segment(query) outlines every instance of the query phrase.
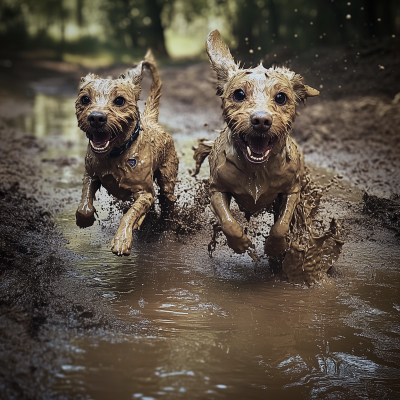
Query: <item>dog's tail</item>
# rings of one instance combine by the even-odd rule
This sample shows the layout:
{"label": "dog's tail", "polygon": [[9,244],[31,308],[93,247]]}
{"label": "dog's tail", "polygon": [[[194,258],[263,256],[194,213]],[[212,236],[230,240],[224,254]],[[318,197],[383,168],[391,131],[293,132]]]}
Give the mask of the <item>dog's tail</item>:
{"label": "dog's tail", "polygon": [[191,176],[195,176],[199,173],[201,166],[205,159],[210,153],[213,147],[214,143],[214,141],[203,138],[202,139],[198,139],[198,146],[197,148],[193,146],[192,149],[194,152],[193,158],[196,162],[195,172]]}
{"label": "dog's tail", "polygon": [[161,93],[162,82],[160,78],[158,69],[153,55],[150,49],[149,49],[146,54],[143,62],[143,66],[149,68],[152,74],[152,83],[149,95],[144,109],[143,116],[158,121],[159,112],[159,108]]}

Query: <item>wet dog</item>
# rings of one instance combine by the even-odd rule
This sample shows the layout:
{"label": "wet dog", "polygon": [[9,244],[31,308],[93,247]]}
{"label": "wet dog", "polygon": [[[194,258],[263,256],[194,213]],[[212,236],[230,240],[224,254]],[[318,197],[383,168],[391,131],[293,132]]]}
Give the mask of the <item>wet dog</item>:
{"label": "wet dog", "polygon": [[[155,192],[153,183],[155,179],[160,188],[159,199],[164,213],[170,212],[175,201],[174,190],[178,167],[178,160],[172,138],[158,122],[159,108],[161,93],[161,82],[156,64],[150,50],[141,63],[136,67],[123,74],[117,79],[102,79],[93,73],[81,78],[79,95],[75,103],[79,129],[86,133],[89,142],[85,162],[85,172],[83,180],[82,198],[76,213],[76,224],[82,228],[92,226],[95,220],[93,201],[97,190],[102,186],[112,195],[119,199],[134,201],[132,206],[122,219],[119,227],[111,243],[111,250],[118,255],[130,255],[133,240],[132,231],[140,228],[147,212],[154,202]],[[140,97],[142,73],[145,67],[149,68],[153,77],[150,93],[142,115],[139,114],[138,101]]]}
{"label": "wet dog", "polygon": [[222,99],[223,116],[226,126],[213,144],[201,139],[195,152],[196,174],[205,158],[209,153],[211,209],[216,216],[229,245],[237,253],[243,253],[254,246],[230,212],[230,204],[232,196],[249,219],[251,214],[263,209],[269,209],[273,203],[275,220],[265,244],[265,253],[271,256],[276,256],[287,250],[289,226],[294,210],[300,199],[300,193],[305,172],[303,156],[296,143],[289,135],[296,116],[295,104],[306,101],[307,97],[317,96],[319,92],[303,83],[302,77],[286,68],[264,68],[261,64],[255,68],[242,69],[234,61],[228,48],[222,41],[218,30],[214,30],[207,36],[206,47],[212,67],[217,74],[217,93]]}

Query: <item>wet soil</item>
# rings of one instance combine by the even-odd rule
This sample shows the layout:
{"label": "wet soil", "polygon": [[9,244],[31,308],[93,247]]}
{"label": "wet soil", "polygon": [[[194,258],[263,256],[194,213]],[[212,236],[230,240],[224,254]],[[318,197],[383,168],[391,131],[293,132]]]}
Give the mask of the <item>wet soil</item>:
{"label": "wet soil", "polygon": [[74,266],[80,257],[65,249],[66,241],[54,223],[51,212],[40,204],[41,194],[36,188],[40,187],[40,167],[33,156],[43,150],[43,145],[33,137],[17,135],[14,130],[2,125],[2,145],[8,156],[1,161],[2,180],[0,188],[0,286],[0,338],[0,392],[3,398],[43,398],[43,388],[50,388],[54,383],[55,378],[62,365],[68,363],[71,351],[68,347],[68,339],[71,332],[78,336],[84,332],[103,330],[130,334],[135,333],[137,329],[134,325],[125,323],[114,317],[109,305],[103,301],[101,296]]}
{"label": "wet soil", "polygon": [[398,194],[394,194],[388,199],[382,198],[364,193],[363,199],[365,204],[364,205],[364,211],[373,217],[379,224],[395,231],[397,236],[400,234],[400,199]]}
{"label": "wet soil", "polygon": [[[158,228],[157,206],[145,221],[141,231],[135,233],[132,255],[121,259],[111,254],[108,245],[118,226],[124,206],[100,190],[98,202],[99,220],[91,229],[78,230],[73,219],[80,195],[86,140],[76,126],[73,103],[79,76],[87,72],[62,63],[36,64],[29,71],[21,60],[9,72],[3,69],[0,108],[0,135],[4,157],[0,157],[0,203],[0,287],[0,398],[143,398],[256,399],[266,396],[292,398],[397,398],[399,394],[400,310],[400,257],[398,231],[399,153],[399,81],[390,81],[390,90],[377,93],[355,89],[352,94],[310,100],[295,123],[294,134],[316,181],[323,185],[332,182],[331,190],[322,198],[319,213],[321,229],[328,228],[332,216],[341,224],[345,246],[329,277],[310,288],[289,284],[271,271],[266,257],[255,263],[246,255],[234,255],[221,237],[211,259],[206,249],[211,238],[213,218],[207,207],[206,184],[208,169],[204,165],[196,182],[187,171],[194,168],[191,148],[201,136],[214,140],[222,124],[220,103],[210,82],[212,75],[208,64],[163,68],[160,73],[164,82],[159,121],[172,133],[180,160],[179,191],[180,235]],[[248,222],[235,206],[233,212],[254,242],[260,256],[273,216],[264,212]],[[12,91],[7,79],[19,82]],[[122,68],[102,73],[116,75]],[[363,88],[364,77],[354,87]],[[299,72],[307,77],[306,67]]]}

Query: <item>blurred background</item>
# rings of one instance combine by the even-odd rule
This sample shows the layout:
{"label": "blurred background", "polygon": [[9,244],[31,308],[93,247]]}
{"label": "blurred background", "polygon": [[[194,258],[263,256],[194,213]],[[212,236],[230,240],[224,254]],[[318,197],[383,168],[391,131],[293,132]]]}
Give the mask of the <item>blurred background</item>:
{"label": "blurred background", "polygon": [[394,0],[185,0],[1,0],[0,5],[0,36],[2,65],[7,67],[15,56],[57,60],[79,64],[85,67],[106,67],[116,63],[128,63],[141,57],[148,47],[152,48],[161,62],[168,62],[185,59],[205,58],[204,43],[209,31],[217,27],[234,54],[239,54],[247,60],[259,61],[275,50],[299,52],[313,48],[339,46],[370,46],[371,42],[380,42],[400,37],[400,1]]}

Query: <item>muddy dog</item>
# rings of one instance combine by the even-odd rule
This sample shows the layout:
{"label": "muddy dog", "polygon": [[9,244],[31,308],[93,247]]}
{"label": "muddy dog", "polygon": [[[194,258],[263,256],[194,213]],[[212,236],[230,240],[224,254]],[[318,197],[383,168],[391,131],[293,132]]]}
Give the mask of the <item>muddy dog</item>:
{"label": "muddy dog", "polygon": [[243,253],[254,246],[230,212],[230,204],[232,196],[249,219],[252,214],[273,204],[275,220],[265,244],[265,253],[270,256],[276,256],[284,252],[288,246],[287,238],[290,224],[294,210],[299,201],[305,169],[303,156],[296,143],[289,135],[296,116],[295,105],[306,101],[307,97],[317,96],[319,92],[303,83],[302,77],[286,68],[264,68],[261,64],[255,68],[242,69],[234,61],[227,46],[222,41],[218,30],[214,30],[207,36],[206,47],[212,67],[217,73],[217,93],[222,99],[223,114],[226,126],[214,143],[203,140],[199,140],[199,147],[195,150],[196,174],[206,156],[209,155],[211,209],[216,216],[229,245],[237,253]]}
{"label": "muddy dog", "polygon": [[[93,73],[81,78],[79,95],[75,103],[79,129],[86,133],[89,142],[85,162],[85,172],[83,180],[82,198],[76,213],[76,224],[82,228],[91,226],[95,221],[93,201],[97,190],[102,186],[112,195],[121,200],[134,200],[133,205],[123,217],[119,227],[111,243],[111,250],[118,255],[130,255],[133,240],[132,231],[140,228],[147,212],[154,202],[155,191],[152,180],[156,180],[160,188],[159,199],[164,212],[170,212],[176,198],[174,194],[175,183],[178,170],[178,160],[172,138],[158,122],[159,108],[162,85],[154,58],[149,50],[142,62],[134,68],[121,75],[118,79],[102,79]],[[140,97],[143,67],[149,68],[153,77],[150,93],[142,115],[140,115],[137,103]]]}

